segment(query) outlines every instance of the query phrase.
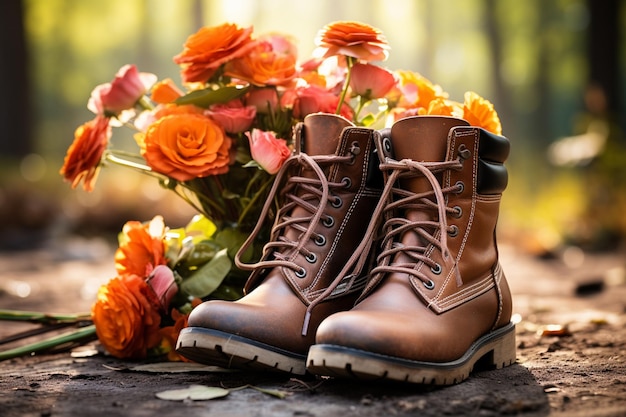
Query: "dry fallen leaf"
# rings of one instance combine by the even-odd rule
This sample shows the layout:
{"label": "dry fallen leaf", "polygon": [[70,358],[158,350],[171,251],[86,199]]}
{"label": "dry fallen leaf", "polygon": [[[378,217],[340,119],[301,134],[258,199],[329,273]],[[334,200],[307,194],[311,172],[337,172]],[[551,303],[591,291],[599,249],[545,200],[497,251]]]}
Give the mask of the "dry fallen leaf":
{"label": "dry fallen leaf", "polygon": [[207,400],[225,397],[229,394],[229,390],[218,387],[213,387],[201,385],[191,385],[187,388],[178,389],[172,390],[168,390],[156,393],[156,397],[163,400],[176,401],[182,401],[188,399],[195,401]]}
{"label": "dry fallen leaf", "polygon": [[543,337],[555,337],[553,336],[559,337],[572,336],[567,325],[550,324],[545,326],[541,331],[540,335]]}
{"label": "dry fallen leaf", "polygon": [[142,364],[128,368],[129,371],[156,373],[174,373],[197,372],[215,372],[228,373],[233,372],[233,370],[212,366],[208,366],[196,363],[186,362],[158,362],[156,363]]}

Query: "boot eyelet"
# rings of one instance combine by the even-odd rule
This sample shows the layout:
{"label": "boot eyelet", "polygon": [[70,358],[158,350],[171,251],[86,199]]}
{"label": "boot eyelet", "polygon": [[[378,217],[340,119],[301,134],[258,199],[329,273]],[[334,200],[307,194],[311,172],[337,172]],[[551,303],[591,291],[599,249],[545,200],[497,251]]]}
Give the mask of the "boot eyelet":
{"label": "boot eyelet", "polygon": [[435,284],[433,280],[429,280],[427,281],[423,281],[423,284],[426,289],[431,290],[435,288]]}
{"label": "boot eyelet", "polygon": [[461,218],[463,213],[462,208],[459,206],[455,206],[454,208],[453,206],[453,211],[452,216],[456,218]]}
{"label": "boot eyelet", "polygon": [[322,235],[317,235],[314,240],[314,243],[318,246],[324,246],[326,243],[326,238]]}
{"label": "boot eyelet", "polygon": [[350,153],[351,153],[356,156],[357,155],[359,155],[361,151],[360,145],[358,141],[353,141],[351,144]]}
{"label": "boot eyelet", "polygon": [[458,226],[454,225],[451,225],[448,231],[448,235],[451,237],[455,237],[458,235],[459,231],[459,230]]}
{"label": "boot eyelet", "polygon": [[464,183],[461,181],[457,181],[455,185],[457,188],[456,194],[462,194],[464,191]]}
{"label": "boot eyelet", "polygon": [[302,278],[306,277],[306,270],[304,268],[300,268],[300,269],[295,271],[294,273],[298,278]]}
{"label": "boot eyelet", "polygon": [[392,150],[391,140],[389,138],[385,137],[383,140],[383,148],[386,153],[390,154]]}
{"label": "boot eyelet", "polygon": [[[431,267],[431,271],[435,274],[437,275],[441,274],[442,270],[442,268],[440,264],[438,263],[436,263],[435,266]],[[433,285],[434,287],[434,282]]]}
{"label": "boot eyelet", "polygon": [[338,196],[335,196],[331,202],[332,207],[336,208],[340,208],[341,207],[343,203],[342,199]]}
{"label": "boot eyelet", "polygon": [[306,255],[305,258],[307,261],[308,262],[312,264],[316,262],[317,261],[317,257],[315,253],[310,253]]}
{"label": "boot eyelet", "polygon": [[351,188],[352,184],[352,182],[350,178],[349,177],[345,177],[342,179],[343,187],[347,189]]}
{"label": "boot eyelet", "polygon": [[458,148],[458,152],[459,156],[462,160],[466,160],[470,158],[471,156],[471,151],[467,148],[465,144],[461,144]]}
{"label": "boot eyelet", "polygon": [[356,158],[361,152],[360,145],[357,141],[353,141],[355,142],[352,142],[351,147],[349,150],[350,154],[350,161],[346,164],[350,165],[352,165],[356,162]]}
{"label": "boot eyelet", "polygon": [[322,222],[322,223],[325,227],[329,228],[333,227],[335,222],[333,217],[331,216],[327,216]]}

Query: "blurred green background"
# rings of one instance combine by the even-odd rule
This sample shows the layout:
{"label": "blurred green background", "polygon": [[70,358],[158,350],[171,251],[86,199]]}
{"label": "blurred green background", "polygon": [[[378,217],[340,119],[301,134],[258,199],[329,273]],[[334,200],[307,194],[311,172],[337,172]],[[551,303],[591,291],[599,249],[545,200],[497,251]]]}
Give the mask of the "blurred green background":
{"label": "blurred green background", "polygon": [[172,61],[186,39],[200,27],[229,21],[254,26],[256,34],[274,31],[290,34],[298,38],[300,59],[309,58],[317,30],[335,20],[359,20],[381,29],[392,46],[387,68],[414,70],[440,85],[456,100],[461,100],[465,91],[474,90],[494,103],[502,121],[505,135],[511,139],[510,184],[503,199],[499,228],[500,237],[539,254],[569,243],[592,249],[617,249],[626,236],[626,157],[625,148],[626,112],[626,1],[615,0],[175,0],[5,0],[0,3],[0,92],[0,250],[26,249],[68,234],[115,236],[126,220],[147,220],[156,214],[163,214],[168,225],[182,226],[194,212],[151,180],[113,166],[102,170],[94,193],[71,189],[58,174],[75,128],[93,117],[85,105],[94,86],[111,80],[121,65],[134,62],[141,70],[180,81],[178,68]]}

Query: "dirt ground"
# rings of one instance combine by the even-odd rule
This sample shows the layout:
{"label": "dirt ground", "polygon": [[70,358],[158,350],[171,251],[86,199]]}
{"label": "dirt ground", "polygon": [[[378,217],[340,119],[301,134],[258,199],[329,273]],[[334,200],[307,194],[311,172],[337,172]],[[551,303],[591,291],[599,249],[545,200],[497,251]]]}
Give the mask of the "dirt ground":
{"label": "dirt ground", "polygon": [[[626,264],[623,252],[591,254],[572,248],[544,257],[531,256],[510,245],[502,245],[501,251],[502,262],[514,295],[514,312],[519,320],[517,327],[518,360],[516,364],[502,370],[476,373],[463,383],[443,388],[389,384],[356,383],[310,377],[295,379],[280,375],[232,372],[206,367],[176,373],[158,366],[153,370],[142,368],[143,363],[122,361],[96,353],[97,343],[91,343],[72,352],[50,353],[0,362],[0,415],[5,417],[26,416],[152,416],[157,415],[214,416],[379,416],[383,415],[424,416],[493,416],[502,415],[533,416],[626,416]],[[98,286],[113,276],[112,248],[100,239],[64,239],[33,251],[0,253],[0,308],[66,313],[88,311]],[[225,398],[200,401],[170,401],[157,398],[156,394],[165,390],[185,388],[193,384],[234,389]],[[25,328],[22,324],[1,322],[0,339]],[[258,389],[281,391],[285,398],[269,395]]]}

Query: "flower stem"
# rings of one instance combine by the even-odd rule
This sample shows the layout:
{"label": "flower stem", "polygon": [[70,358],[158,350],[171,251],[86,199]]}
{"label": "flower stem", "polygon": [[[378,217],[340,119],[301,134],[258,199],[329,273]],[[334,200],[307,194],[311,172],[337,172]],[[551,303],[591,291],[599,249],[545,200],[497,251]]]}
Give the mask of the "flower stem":
{"label": "flower stem", "polygon": [[91,315],[89,313],[69,314],[65,315],[61,314],[54,314],[13,310],[6,310],[2,309],[0,312],[0,320],[13,321],[25,321],[35,323],[47,324],[66,323],[75,323],[77,322],[91,319]]}
{"label": "flower stem", "polygon": [[162,176],[155,172],[148,166],[142,163],[136,162],[127,158],[134,158],[139,159],[138,155],[127,153],[120,151],[109,151],[111,150],[105,152],[104,159],[105,159],[118,165],[137,170],[143,173],[146,173],[160,178]]}
{"label": "flower stem", "polygon": [[41,341],[24,346],[0,352],[0,361],[22,356],[29,355],[64,345],[69,343],[84,342],[90,339],[95,339],[96,335],[96,330],[95,325],[89,325],[74,331],[66,333]]}
{"label": "flower stem", "polygon": [[258,200],[267,188],[269,186],[273,183],[274,177],[272,176],[266,181],[254,195],[247,205],[243,209],[240,215],[238,220],[238,224],[242,224],[249,211],[254,207]]}
{"label": "flower stem", "polygon": [[344,84],[336,110],[335,114],[339,115],[341,113],[341,109],[345,100],[351,77],[351,72],[354,61],[354,58],[347,56],[346,57],[347,72]]}

